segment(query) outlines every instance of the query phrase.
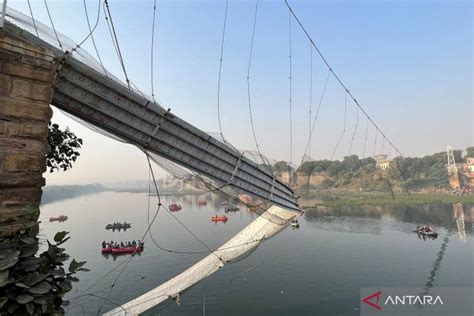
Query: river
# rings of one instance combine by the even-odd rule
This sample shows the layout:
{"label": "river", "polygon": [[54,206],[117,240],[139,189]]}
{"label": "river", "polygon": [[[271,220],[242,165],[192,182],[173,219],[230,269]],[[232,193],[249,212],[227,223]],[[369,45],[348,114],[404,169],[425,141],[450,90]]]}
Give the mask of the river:
{"label": "river", "polygon": [[[450,205],[350,208],[309,210],[299,218],[300,229],[289,227],[275,237],[261,244],[254,253],[242,260],[227,266],[183,294],[179,305],[172,301],[148,311],[147,315],[360,315],[360,287],[473,287],[473,259],[472,206]],[[80,280],[67,296],[72,302],[68,309],[68,315],[95,315],[102,304],[103,313],[138,296],[180,273],[206,255],[198,253],[177,253],[160,250],[147,235],[145,239],[145,249],[142,254],[134,256],[115,283],[107,301],[103,300],[124,264],[117,268],[128,256],[106,257],[100,253],[100,243],[104,240],[139,240],[147,229],[148,197],[143,193],[121,193],[106,191],[46,204],[41,207],[40,239],[52,239],[56,231],[70,231],[71,239],[64,245],[73,259],[87,261],[86,267],[92,271],[77,274]],[[162,197],[165,206],[175,201],[183,206],[182,210],[173,214],[213,250],[229,239],[259,215],[242,208],[239,212],[226,214],[231,219],[226,223],[214,223],[209,220],[212,215],[225,213],[219,200],[207,196],[207,206],[198,206],[197,200],[204,197],[186,196],[182,197]],[[199,252],[207,250],[170,215],[161,209],[151,230],[154,239],[161,247],[183,252]],[[441,235],[435,240],[420,238],[412,231],[418,224],[434,224]],[[104,226],[115,221],[132,222],[132,228],[125,231],[106,231]],[[49,222],[47,218],[62,214],[70,218],[65,222]],[[151,197],[150,217],[156,211],[157,197]],[[100,278],[104,279],[89,289]]]}

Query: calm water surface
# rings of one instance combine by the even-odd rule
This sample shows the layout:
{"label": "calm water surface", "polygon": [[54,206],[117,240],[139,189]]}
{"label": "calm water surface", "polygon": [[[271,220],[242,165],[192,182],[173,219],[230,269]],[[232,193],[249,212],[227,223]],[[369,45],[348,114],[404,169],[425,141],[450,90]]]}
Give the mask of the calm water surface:
{"label": "calm water surface", "polygon": [[[411,207],[379,207],[330,209],[306,212],[300,219],[300,229],[288,228],[274,238],[261,244],[254,253],[245,259],[227,266],[182,295],[180,306],[170,302],[149,311],[146,315],[204,315],[227,315],[359,315],[359,287],[406,287],[473,286],[473,258],[472,207],[467,205],[436,205]],[[142,193],[101,192],[43,205],[41,209],[41,237],[51,239],[56,231],[70,230],[72,238],[65,244],[69,254],[78,260],[86,260],[90,272],[79,274],[80,281],[69,295],[70,299],[82,294],[92,284],[125,260],[128,256],[104,257],[100,252],[100,243],[104,240],[129,240],[142,238],[147,226],[147,195]],[[145,251],[140,255],[134,256],[118,280],[108,299],[114,302],[105,302],[101,311],[107,311],[140,295],[178,274],[202,258],[205,254],[177,254],[159,250],[147,235],[145,239]],[[182,204],[183,210],[174,214],[214,250],[258,216],[246,210],[229,214],[230,219],[226,224],[210,222],[210,216],[224,212],[219,200],[210,201],[207,206],[197,206],[198,197],[164,197],[163,202],[166,206],[173,201]],[[203,247],[167,213],[161,210],[151,230],[155,240],[163,247],[181,251],[206,251]],[[71,315],[95,315],[104,301],[98,297],[82,296],[67,312]],[[422,240],[412,231],[418,224],[432,223],[437,226],[441,236],[434,240]],[[106,297],[109,288],[121,267],[86,292]],[[115,221],[132,222],[132,228],[126,231],[106,231],[105,225]],[[48,223],[48,217],[66,214],[70,219],[63,223]],[[155,196],[150,204],[157,205]],[[156,212],[152,206],[151,216]]]}

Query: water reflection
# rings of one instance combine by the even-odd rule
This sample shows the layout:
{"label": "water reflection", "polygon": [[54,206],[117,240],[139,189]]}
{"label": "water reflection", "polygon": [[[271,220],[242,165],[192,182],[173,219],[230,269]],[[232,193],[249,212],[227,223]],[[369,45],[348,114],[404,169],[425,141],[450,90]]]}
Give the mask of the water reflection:
{"label": "water reflection", "polygon": [[417,233],[418,238],[423,240],[424,241],[429,240],[433,240],[437,239],[438,235],[429,235]]}
{"label": "water reflection", "polygon": [[[314,227],[324,229],[328,229],[343,232],[368,232],[377,234],[380,233],[383,220],[392,218],[397,222],[418,225],[423,225],[428,224],[446,229],[448,231],[458,231],[460,241],[466,241],[466,234],[472,233],[472,214],[474,206],[464,205],[460,203],[452,204],[452,214],[444,204],[398,206],[391,205],[385,206],[370,206],[358,207],[347,206],[336,208],[320,207],[306,211],[304,215],[306,220]],[[408,230],[404,224],[403,229],[412,232],[409,228]],[[425,240],[426,238],[419,237]]]}
{"label": "water reflection", "polygon": [[[166,315],[189,316],[202,314],[204,295],[206,299],[206,314],[231,316],[310,315],[358,315],[360,287],[372,286],[415,287],[433,292],[440,286],[472,286],[472,246],[473,240],[471,206],[435,206],[371,207],[329,209],[320,208],[307,212],[299,218],[300,230],[293,230],[289,227],[273,239],[265,243],[247,258],[229,265],[188,291],[180,306],[171,302],[149,312],[148,315]],[[87,266],[92,271],[78,275],[80,280],[68,298],[110,287],[121,269],[119,263],[128,261],[129,257],[102,257],[99,243],[103,240],[131,240],[139,238],[148,226],[147,213],[147,195],[136,193],[101,192],[84,197],[47,204],[41,209],[42,233],[50,241],[58,229],[70,231],[73,238],[67,244],[68,253],[74,258],[87,261]],[[125,303],[177,275],[205,256],[206,249],[184,230],[179,227],[171,216],[161,211],[151,230],[159,246],[155,245],[149,236],[145,238],[146,250],[134,256],[114,286],[111,298],[115,303]],[[162,196],[164,205],[175,203],[183,205],[183,210],[174,214],[199,236],[213,250],[236,234],[258,216],[258,212],[248,212],[243,206],[239,212],[227,214],[229,220],[226,225],[214,225],[210,220],[211,216],[225,214],[224,199],[210,195]],[[431,224],[438,227],[441,235],[437,240],[419,240],[413,230],[419,224]],[[103,300],[86,296],[82,302],[86,315],[95,315]],[[119,220],[133,222],[132,229],[113,233],[104,229],[105,224]],[[71,217],[69,221],[60,224],[47,222],[48,217],[63,213]],[[67,315],[83,315],[76,305],[71,307]],[[117,306],[107,303],[102,310],[108,310]],[[207,205],[198,205],[200,200],[207,200]],[[466,243],[458,241],[458,235],[466,239]],[[235,201],[227,201],[231,206]]]}
{"label": "water reflection", "polygon": [[422,294],[427,296],[430,292],[430,291],[435,285],[438,274],[438,271],[445,253],[445,251],[449,242],[449,235],[446,235],[444,238],[439,251],[438,252],[433,263],[432,268],[429,275],[428,280],[425,285],[424,290]]}
{"label": "water reflection", "polygon": [[457,204],[453,204],[453,213],[459,235],[459,239],[462,241],[466,242],[466,233],[465,226],[466,228],[465,222],[464,209],[463,204],[459,203],[455,203]]}

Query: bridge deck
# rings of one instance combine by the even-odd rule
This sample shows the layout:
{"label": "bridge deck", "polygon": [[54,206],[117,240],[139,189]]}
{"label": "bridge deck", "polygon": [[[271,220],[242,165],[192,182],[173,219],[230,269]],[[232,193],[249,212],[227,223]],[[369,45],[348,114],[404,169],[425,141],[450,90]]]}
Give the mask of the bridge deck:
{"label": "bridge deck", "polygon": [[[112,77],[104,74],[77,59],[74,54],[69,54],[11,22],[15,17],[10,15],[10,20],[6,19],[4,31],[10,34],[52,50],[58,62],[57,74],[54,84],[53,105],[143,150],[153,153],[212,180],[218,186],[226,185],[240,194],[248,194],[268,202],[294,210],[300,210],[292,190],[259,165],[252,161],[230,146],[219,141],[183,120],[150,99],[131,89]],[[112,155],[109,159],[115,159]]]}

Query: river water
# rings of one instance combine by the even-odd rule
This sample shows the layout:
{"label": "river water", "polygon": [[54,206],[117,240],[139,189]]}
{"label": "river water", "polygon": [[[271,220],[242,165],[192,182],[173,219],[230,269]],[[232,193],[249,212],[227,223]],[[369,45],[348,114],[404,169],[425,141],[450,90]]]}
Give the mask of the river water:
{"label": "river water", "polygon": [[[450,205],[346,208],[309,210],[299,219],[300,229],[289,227],[275,237],[261,244],[254,253],[242,260],[226,266],[182,295],[180,306],[171,301],[149,311],[145,315],[360,315],[360,287],[473,287],[473,241],[472,225],[473,209],[470,205]],[[127,260],[128,256],[104,257],[100,252],[100,243],[104,240],[134,240],[142,238],[147,226],[148,198],[144,193],[101,192],[46,204],[41,207],[41,240],[52,239],[55,232],[65,230],[70,232],[71,238],[65,245],[72,258],[87,261],[86,267],[92,271],[79,273],[79,281],[67,297],[73,301],[68,310],[69,315],[96,315],[100,307],[105,312],[146,292],[183,271],[206,254],[181,254],[160,250],[147,235],[143,254],[134,256],[115,283],[113,289],[105,302],[111,285],[124,265],[116,266]],[[220,201],[207,195],[208,206],[198,206],[196,202],[204,197],[188,196],[184,197],[162,197],[163,204],[180,203],[184,208],[174,215],[194,232],[212,249],[217,248],[259,215],[242,208],[239,212],[227,214],[230,219],[227,223],[214,223],[209,220],[212,215],[225,213]],[[183,252],[198,252],[207,250],[168,214],[161,209],[151,230],[154,240],[162,247]],[[441,235],[435,240],[420,238],[412,231],[418,224],[434,224]],[[132,228],[125,231],[107,231],[104,226],[115,221],[132,222]],[[62,214],[70,217],[65,223],[49,222],[47,218]],[[151,197],[150,217],[154,215],[157,198]]]}

